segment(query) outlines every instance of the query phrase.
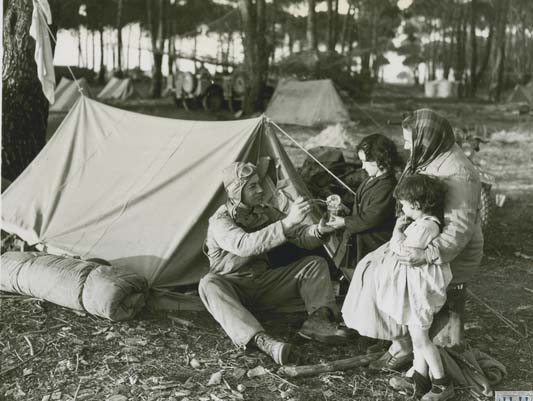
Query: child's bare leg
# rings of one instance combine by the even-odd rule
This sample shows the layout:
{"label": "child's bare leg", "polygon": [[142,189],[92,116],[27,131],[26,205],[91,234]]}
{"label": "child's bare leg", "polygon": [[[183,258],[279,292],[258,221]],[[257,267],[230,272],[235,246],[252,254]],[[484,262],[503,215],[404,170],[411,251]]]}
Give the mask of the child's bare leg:
{"label": "child's bare leg", "polygon": [[[429,338],[429,330],[427,330],[410,324],[409,329],[413,343],[415,359],[414,364],[416,370],[427,377],[427,371],[428,367],[433,379],[439,379],[444,378],[445,374],[441,358],[438,349]],[[421,359],[424,363],[425,367],[425,371],[419,370],[418,365],[420,365],[420,369],[424,369],[421,362],[417,362],[417,359]]]}

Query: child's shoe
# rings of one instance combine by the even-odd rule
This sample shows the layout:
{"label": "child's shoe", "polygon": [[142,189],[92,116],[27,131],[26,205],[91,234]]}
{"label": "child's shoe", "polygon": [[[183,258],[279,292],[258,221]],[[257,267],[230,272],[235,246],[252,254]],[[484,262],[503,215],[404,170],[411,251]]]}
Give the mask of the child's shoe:
{"label": "child's shoe", "polygon": [[429,379],[419,373],[415,370],[411,375],[409,371],[405,375],[393,377],[390,379],[389,384],[394,390],[399,391],[403,391],[410,395],[414,395],[415,399],[419,399],[431,390],[431,383]]}
{"label": "child's shoe", "polygon": [[449,378],[446,376],[440,379],[433,379],[432,384],[431,390],[422,397],[420,401],[444,401],[449,400],[454,397],[455,393],[453,384]]}

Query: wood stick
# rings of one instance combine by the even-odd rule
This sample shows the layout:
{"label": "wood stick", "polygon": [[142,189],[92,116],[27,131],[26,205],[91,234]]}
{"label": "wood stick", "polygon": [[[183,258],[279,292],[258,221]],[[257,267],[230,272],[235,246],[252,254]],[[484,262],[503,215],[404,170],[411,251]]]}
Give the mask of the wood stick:
{"label": "wood stick", "polygon": [[29,336],[24,336],[24,338],[26,341],[30,349],[30,355],[33,356],[34,356],[34,351],[33,346],[31,342],[28,337]]}
{"label": "wood stick", "polygon": [[327,372],[345,370],[357,367],[366,366],[371,362],[378,359],[384,352],[378,352],[370,354],[360,355],[355,357],[313,365],[293,366],[283,366],[278,370],[278,374],[282,376],[295,377],[311,376]]}
{"label": "wood stick", "polygon": [[[265,369],[267,372],[269,374],[281,381],[293,387],[298,388],[298,386],[288,381],[276,374],[267,369]],[[279,374],[279,371],[278,372]]]}

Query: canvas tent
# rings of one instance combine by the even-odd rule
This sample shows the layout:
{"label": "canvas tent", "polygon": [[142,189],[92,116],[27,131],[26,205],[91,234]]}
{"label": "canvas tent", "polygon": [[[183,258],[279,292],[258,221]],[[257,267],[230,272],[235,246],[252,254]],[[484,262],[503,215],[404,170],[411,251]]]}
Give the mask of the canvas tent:
{"label": "canvas tent", "polygon": [[527,103],[533,106],[533,82],[528,83],[530,84],[524,85],[516,85],[515,87],[507,99],[507,103]]}
{"label": "canvas tent", "polygon": [[279,82],[272,98],[265,113],[268,116],[277,123],[310,126],[330,124],[349,121],[349,115],[330,78],[323,80],[303,81],[287,80],[283,80]]}
{"label": "canvas tent", "polygon": [[80,97],[80,92],[78,86],[81,87],[85,96],[90,97],[89,87],[85,78],[78,79],[76,82],[63,77],[57,86],[55,92],[55,101],[53,105],[51,105],[49,110],[53,112],[68,112]]}
{"label": "canvas tent", "polygon": [[209,218],[225,199],[219,171],[235,160],[265,161],[267,156],[272,160],[268,182],[280,208],[284,208],[280,201],[294,198],[298,194],[309,194],[275,134],[276,128],[264,117],[227,122],[187,121],[149,116],[122,110],[82,97],[38,156],[2,195],[2,226],[5,231],[16,234],[30,244],[37,244],[49,253],[73,255],[83,258],[101,258],[145,277],[156,294],[162,294],[177,286],[197,283],[207,270],[207,260],[201,252]]}
{"label": "canvas tent", "polygon": [[132,80],[130,78],[122,79],[113,76],[102,90],[97,96],[97,98],[102,99],[110,99],[125,100],[130,98],[136,95]]}

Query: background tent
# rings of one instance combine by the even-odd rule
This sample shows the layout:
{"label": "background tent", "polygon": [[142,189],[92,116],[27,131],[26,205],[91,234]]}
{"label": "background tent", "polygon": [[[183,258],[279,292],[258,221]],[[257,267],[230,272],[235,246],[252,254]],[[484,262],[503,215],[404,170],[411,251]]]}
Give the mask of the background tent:
{"label": "background tent", "polygon": [[347,111],[331,80],[326,78],[325,80],[304,81],[284,80],[280,81],[269,104],[265,114],[278,123],[307,126],[322,125],[343,122],[350,119]]}
{"label": "background tent", "polygon": [[528,83],[530,84],[524,85],[516,85],[515,87],[507,99],[507,103],[527,103],[533,106],[533,82]]}
{"label": "background tent", "polygon": [[154,290],[162,290],[198,282],[207,270],[207,260],[201,252],[209,218],[225,199],[219,170],[237,159],[255,162],[271,160],[268,178],[265,182],[277,196],[271,200],[283,209],[283,202],[300,194],[309,194],[275,134],[275,129],[265,117],[227,122],[187,121],[149,116],[122,110],[82,97],[38,156],[2,195],[2,226],[5,231],[16,234],[31,244],[38,244],[50,253],[74,255],[83,258],[100,258],[144,276]]}
{"label": "background tent", "polygon": [[80,96],[78,85],[82,88],[85,96],[90,97],[90,92],[89,87],[85,78],[78,79],[76,82],[63,77],[57,86],[55,92],[55,101],[53,105],[51,105],[49,110],[53,112],[68,112],[76,102]]}
{"label": "background tent", "polygon": [[130,98],[136,94],[135,91],[132,80],[129,78],[124,79],[120,79],[116,77],[112,77],[106,85],[98,95],[97,97],[100,99],[112,99],[125,100]]}

